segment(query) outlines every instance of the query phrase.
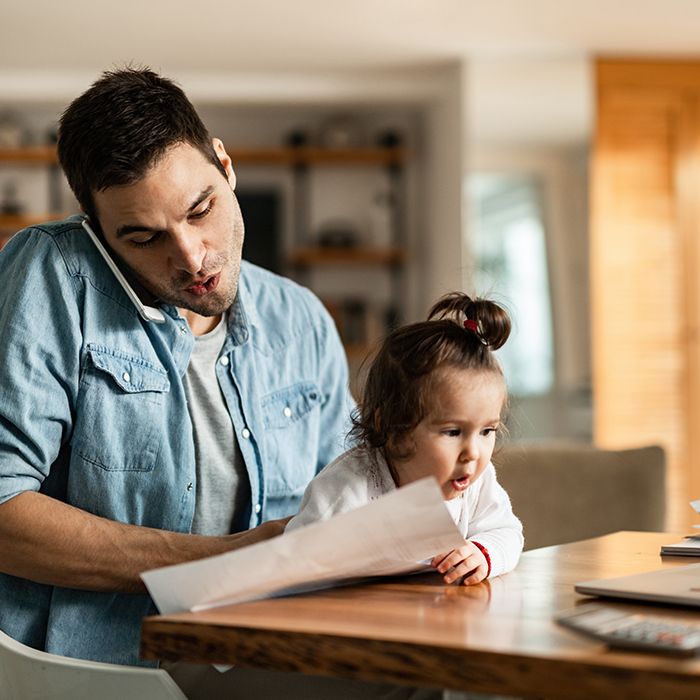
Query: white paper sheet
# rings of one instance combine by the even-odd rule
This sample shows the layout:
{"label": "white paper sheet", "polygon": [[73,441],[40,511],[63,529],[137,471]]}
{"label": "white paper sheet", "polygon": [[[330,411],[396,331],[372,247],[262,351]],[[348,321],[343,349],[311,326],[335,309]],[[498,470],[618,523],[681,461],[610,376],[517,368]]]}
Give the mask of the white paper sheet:
{"label": "white paper sheet", "polygon": [[[696,513],[700,514],[700,500],[696,500],[690,502],[691,507],[696,511]],[[696,524],[692,526],[695,529],[700,529],[700,525]],[[698,535],[694,535],[694,537],[700,537],[700,534],[696,534]]]}
{"label": "white paper sheet", "polygon": [[[664,555],[700,556],[700,533],[686,536],[686,541],[669,545],[662,545],[660,553]],[[700,500],[690,501],[691,507],[700,515]],[[700,529],[700,525],[695,525],[691,526],[696,529]]]}
{"label": "white paper sheet", "polygon": [[464,540],[445,506],[440,488],[433,478],[415,482],[357,509],[256,544],[218,556],[145,572],[142,577],[160,612],[164,614],[189,610],[198,610],[265,597],[326,587],[345,580],[370,576],[407,573],[425,568],[419,562],[464,545]]}

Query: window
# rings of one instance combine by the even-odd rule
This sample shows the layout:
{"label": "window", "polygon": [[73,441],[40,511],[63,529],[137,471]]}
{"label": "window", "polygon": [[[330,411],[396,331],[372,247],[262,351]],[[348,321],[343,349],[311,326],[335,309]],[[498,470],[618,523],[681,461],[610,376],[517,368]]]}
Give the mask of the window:
{"label": "window", "polygon": [[468,178],[467,189],[471,219],[469,246],[474,260],[473,290],[506,305],[513,321],[513,331],[510,339],[498,353],[511,394],[521,397],[543,395],[551,390],[554,382],[552,322],[541,184],[535,176],[505,173],[475,173]]}

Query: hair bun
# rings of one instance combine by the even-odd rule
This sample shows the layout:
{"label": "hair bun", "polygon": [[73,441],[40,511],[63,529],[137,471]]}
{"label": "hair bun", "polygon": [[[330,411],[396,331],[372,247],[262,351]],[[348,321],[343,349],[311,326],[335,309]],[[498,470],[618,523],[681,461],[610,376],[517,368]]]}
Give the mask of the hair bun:
{"label": "hair bun", "polygon": [[500,305],[492,301],[481,298],[473,299],[467,295],[459,292],[455,292],[442,297],[432,308],[428,316],[428,320],[439,319],[449,319],[475,334],[481,342],[492,350],[496,350],[504,345],[511,333],[511,322],[508,312]]}

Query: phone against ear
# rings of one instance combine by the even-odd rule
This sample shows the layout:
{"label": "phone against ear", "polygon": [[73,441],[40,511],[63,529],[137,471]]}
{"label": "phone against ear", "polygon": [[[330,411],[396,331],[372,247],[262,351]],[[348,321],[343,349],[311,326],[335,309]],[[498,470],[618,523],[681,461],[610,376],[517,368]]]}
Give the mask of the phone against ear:
{"label": "phone against ear", "polygon": [[82,223],[83,226],[121,285],[128,295],[136,307],[143,319],[149,322],[161,323],[165,323],[165,318],[159,309],[149,306],[145,306],[136,294],[112,259],[91,227],[86,219]]}

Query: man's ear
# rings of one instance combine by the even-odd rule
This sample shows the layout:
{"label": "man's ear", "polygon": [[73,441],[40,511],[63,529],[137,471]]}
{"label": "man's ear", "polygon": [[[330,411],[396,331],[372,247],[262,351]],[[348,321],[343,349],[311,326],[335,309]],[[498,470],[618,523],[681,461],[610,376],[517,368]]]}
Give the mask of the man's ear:
{"label": "man's ear", "polygon": [[232,166],[232,162],[230,157],[226,151],[222,141],[217,138],[212,139],[212,144],[218,158],[227,174],[230,185],[232,189],[235,189],[236,183],[236,176]]}

